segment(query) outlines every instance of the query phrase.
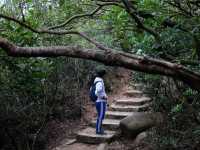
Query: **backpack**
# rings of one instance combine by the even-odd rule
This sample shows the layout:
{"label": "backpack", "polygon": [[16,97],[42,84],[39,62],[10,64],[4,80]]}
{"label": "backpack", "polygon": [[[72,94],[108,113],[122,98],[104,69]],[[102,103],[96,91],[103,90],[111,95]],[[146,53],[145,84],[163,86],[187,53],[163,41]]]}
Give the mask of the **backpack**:
{"label": "backpack", "polygon": [[98,81],[96,82],[91,85],[89,94],[91,101],[96,102],[97,98],[96,94],[95,93],[96,89],[96,85],[98,82],[102,82],[100,81]]}

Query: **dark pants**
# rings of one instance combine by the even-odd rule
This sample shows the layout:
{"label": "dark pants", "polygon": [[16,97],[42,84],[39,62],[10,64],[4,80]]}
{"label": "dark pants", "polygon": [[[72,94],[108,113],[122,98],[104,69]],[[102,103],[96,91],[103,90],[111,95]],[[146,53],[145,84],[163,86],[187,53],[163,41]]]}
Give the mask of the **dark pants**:
{"label": "dark pants", "polygon": [[106,102],[96,102],[97,117],[96,126],[96,133],[103,133],[102,126],[102,122],[105,116],[106,106]]}

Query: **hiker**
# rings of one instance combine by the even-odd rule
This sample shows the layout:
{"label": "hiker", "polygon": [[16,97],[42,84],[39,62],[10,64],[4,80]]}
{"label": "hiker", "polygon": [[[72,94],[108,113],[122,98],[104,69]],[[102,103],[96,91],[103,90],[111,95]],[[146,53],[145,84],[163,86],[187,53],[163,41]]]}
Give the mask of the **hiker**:
{"label": "hiker", "polygon": [[105,91],[105,88],[103,79],[102,79],[106,73],[106,70],[104,69],[98,69],[96,72],[96,78],[94,79],[94,83],[93,83],[95,86],[95,94],[97,97],[95,102],[97,113],[96,130],[96,134],[104,134],[104,132],[102,128],[102,122],[104,118],[106,109],[107,100],[108,98]]}

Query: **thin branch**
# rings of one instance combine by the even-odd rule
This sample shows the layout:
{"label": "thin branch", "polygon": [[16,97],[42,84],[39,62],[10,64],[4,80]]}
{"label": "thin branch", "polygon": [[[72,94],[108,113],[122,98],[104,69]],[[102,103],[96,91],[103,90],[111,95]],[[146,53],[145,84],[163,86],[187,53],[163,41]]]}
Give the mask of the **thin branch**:
{"label": "thin branch", "polygon": [[82,37],[88,41],[93,44],[98,48],[102,50],[110,51],[111,49],[104,46],[95,40],[91,38],[90,38],[84,33],[82,32],[72,31],[68,34],[74,34],[78,35]]}
{"label": "thin branch", "polygon": [[190,4],[197,6],[195,7],[200,7],[200,1],[190,1]]}
{"label": "thin branch", "polygon": [[140,28],[144,30],[149,33],[155,37],[155,39],[159,40],[160,38],[158,33],[154,30],[144,25],[140,19],[136,14],[137,11],[132,9],[134,8],[135,10],[135,7],[132,7],[132,6],[129,1],[125,0],[122,0],[123,3],[126,9],[126,10],[135,21],[137,24],[139,29]]}
{"label": "thin branch", "polygon": [[70,23],[74,20],[80,18],[87,17],[91,17],[101,10],[104,6],[114,5],[119,6],[121,5],[115,2],[108,2],[106,3],[102,3],[96,4],[99,6],[95,8],[92,12],[88,13],[75,15],[69,18],[69,19],[62,23],[61,24],[50,27],[47,29],[51,30],[63,27]]}
{"label": "thin branch", "polygon": [[7,15],[0,14],[0,18],[4,18],[4,19],[12,21],[16,23],[33,32],[39,34],[48,34],[61,35],[65,35],[69,34],[73,35],[77,35],[83,38],[93,44],[98,48],[102,50],[110,51],[109,50],[109,48],[107,48],[101,44],[99,43],[95,40],[88,37],[85,33],[76,31],[68,30],[70,31],[66,30],[60,30],[54,31],[56,30],[40,29],[36,29],[25,23],[20,21],[13,17],[5,16]]}
{"label": "thin branch", "polygon": [[54,26],[47,28],[50,30],[60,28],[65,26],[74,20],[78,18],[87,17],[91,17],[100,10],[101,10],[102,6],[98,6],[98,7],[91,12],[92,13],[80,14],[73,16],[64,22],[64,23]]}
{"label": "thin branch", "polygon": [[45,117],[40,128],[38,129],[34,135],[33,142],[32,143],[32,147],[31,145],[32,149],[32,150],[36,149],[35,148],[36,141],[41,131],[45,126],[46,124],[45,125],[46,121],[46,115]]}
{"label": "thin branch", "polygon": [[174,0],[174,3],[168,0],[165,1],[165,2],[170,5],[178,9],[187,17],[192,17],[192,16],[191,12],[189,12],[182,7],[180,3],[181,2],[175,2]]}
{"label": "thin branch", "polygon": [[12,21],[28,29],[33,32],[37,33],[41,33],[41,31],[36,29],[34,29],[34,28],[19,20],[13,17],[7,16],[3,14],[0,14],[0,18],[3,18],[7,20]]}
{"label": "thin branch", "polygon": [[109,6],[110,5],[117,6],[123,8],[125,7],[119,2],[115,1],[111,1],[109,2],[101,2],[96,4],[98,5]]}

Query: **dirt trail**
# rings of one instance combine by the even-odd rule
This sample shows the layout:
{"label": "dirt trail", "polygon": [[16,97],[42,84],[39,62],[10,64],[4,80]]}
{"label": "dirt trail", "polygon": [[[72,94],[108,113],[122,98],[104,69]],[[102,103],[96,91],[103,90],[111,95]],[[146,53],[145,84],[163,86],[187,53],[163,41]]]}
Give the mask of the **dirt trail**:
{"label": "dirt trail", "polygon": [[[96,150],[99,145],[100,144],[96,144],[90,145],[92,144],[76,143],[68,144],[70,140],[75,139],[75,133],[79,132],[77,131],[83,129],[88,126],[89,121],[90,121],[94,118],[96,118],[96,114],[95,107],[91,105],[91,102],[90,104],[86,104],[84,107],[84,115],[81,119],[80,121],[76,121],[73,123],[74,122],[61,123],[62,125],[62,127],[57,129],[57,130],[54,129],[56,133],[61,135],[61,137],[59,137],[54,141],[52,140],[48,146],[48,149],[51,150]],[[108,74],[107,81],[112,83],[111,87],[112,93],[110,94],[108,94],[109,100],[108,104],[109,103],[110,104],[117,99],[119,99],[121,96],[123,92],[127,90],[127,86],[130,80],[130,78],[131,72],[128,70],[124,70],[126,69],[119,68],[113,77],[113,73]],[[67,133],[65,134],[70,134],[70,136],[67,136],[63,135],[63,132]],[[74,129],[71,131],[72,127]],[[58,130],[61,129],[61,131]],[[69,130],[70,127],[70,132]]]}

